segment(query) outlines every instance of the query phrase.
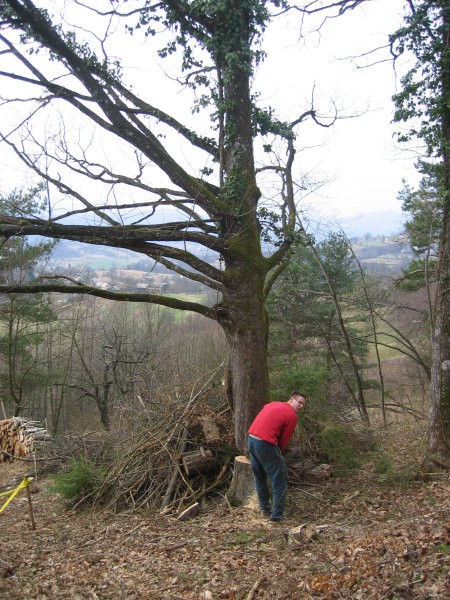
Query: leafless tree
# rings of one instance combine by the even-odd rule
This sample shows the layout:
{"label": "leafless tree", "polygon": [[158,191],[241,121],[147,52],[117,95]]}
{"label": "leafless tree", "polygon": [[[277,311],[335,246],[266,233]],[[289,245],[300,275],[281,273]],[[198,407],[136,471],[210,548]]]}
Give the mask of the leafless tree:
{"label": "leafless tree", "polygon": [[[30,0],[4,0],[0,7],[0,35],[3,82],[13,82],[20,90],[3,99],[3,108],[16,107],[18,116],[12,126],[2,123],[1,138],[33,172],[64,196],[74,200],[70,211],[49,203],[46,214],[24,219],[0,219],[1,236],[38,235],[127,249],[145,255],[177,273],[202,283],[221,296],[213,306],[152,293],[123,293],[101,290],[81,282],[41,281],[33,290],[92,294],[116,300],[153,303],[194,312],[217,321],[225,333],[229,350],[229,394],[235,411],[236,443],[243,451],[249,424],[268,397],[267,328],[265,301],[268,291],[288,260],[292,242],[299,234],[295,226],[296,202],[292,173],[297,130],[306,119],[329,127],[337,114],[321,115],[313,102],[287,123],[276,119],[272,109],[262,107],[251,89],[255,67],[263,57],[260,46],[265,28],[281,12],[291,10],[302,15],[330,10],[326,15],[336,16],[361,4],[360,0],[296,3],[261,1],[190,2],[182,1],[96,3],[92,9],[84,2],[65,2],[59,14],[46,11],[47,3],[34,3]],[[149,41],[162,44],[160,54],[170,56],[176,52],[183,58],[180,82],[196,94],[196,109],[211,106],[212,131],[204,131],[201,120],[185,115],[184,123],[146,98],[159,83],[131,77],[115,58],[111,33],[118,34],[123,21],[134,34],[122,42],[123,49],[147,36],[139,52],[149,61]],[[266,150],[269,171],[255,167],[255,151]],[[262,189],[263,176],[270,172],[277,180],[277,192]],[[278,156],[288,153],[283,165],[269,159],[271,150],[278,144]],[[200,162],[201,172],[192,169],[190,162]],[[94,135],[86,127],[86,122],[97,126]],[[263,250],[264,237],[270,240],[272,246]],[[75,132],[72,124],[82,123]],[[76,224],[81,216],[86,224]]]}

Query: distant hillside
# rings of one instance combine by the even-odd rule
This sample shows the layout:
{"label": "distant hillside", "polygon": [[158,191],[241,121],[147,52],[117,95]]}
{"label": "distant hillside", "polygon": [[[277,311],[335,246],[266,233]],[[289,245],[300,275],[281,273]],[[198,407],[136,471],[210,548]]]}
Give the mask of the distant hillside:
{"label": "distant hillside", "polygon": [[110,261],[115,260],[128,262],[130,253],[125,250],[118,249],[105,246],[84,244],[72,241],[62,240],[55,249],[52,255],[53,260],[57,261],[61,261],[65,263],[70,262],[77,262],[85,260],[90,262],[98,259]]}
{"label": "distant hillside", "polygon": [[[52,254],[51,267],[55,270],[65,267],[78,270],[85,269],[97,270],[100,269],[138,269],[144,271],[154,271],[162,273],[169,273],[169,270],[161,265],[155,264],[152,259],[142,254],[119,248],[112,248],[107,246],[82,243],[65,240],[62,240],[56,247]],[[205,254],[205,250],[191,243],[188,244],[180,243],[178,244],[194,254],[198,253],[206,261],[213,263],[218,260],[218,255],[211,252],[209,258]]]}
{"label": "distant hillside", "polygon": [[352,243],[353,249],[362,266],[367,272],[387,275],[388,274],[396,275],[402,272],[402,269],[406,269],[413,258],[414,254],[405,235],[385,236],[373,236],[370,234],[366,234],[359,238],[353,238]]}
{"label": "distant hillside", "polygon": [[100,270],[123,269],[135,267],[138,263],[142,271],[151,270],[155,263],[150,259],[138,254],[122,249],[99,245],[92,245],[63,240],[57,246],[52,253],[51,266],[54,270],[65,268],[79,270],[87,269],[94,270]]}
{"label": "distant hillside", "polygon": [[[395,211],[380,211],[378,212],[355,216],[339,223],[347,235],[351,240],[356,254],[367,271],[379,273],[400,273],[402,268],[406,268],[413,257],[407,238],[399,233],[403,230],[404,215]],[[135,269],[143,272],[162,273],[171,273],[164,267],[156,264],[150,258],[125,250],[96,245],[90,245],[64,240],[57,245],[52,255],[51,266],[54,271],[71,270],[79,271],[88,270],[92,272],[122,269]],[[202,259],[213,263],[217,261],[217,254],[205,258],[204,249],[189,243],[189,251],[200,254]]]}
{"label": "distant hillside", "polygon": [[355,215],[342,221],[341,225],[348,237],[359,237],[369,233],[373,236],[388,236],[398,234],[403,231],[404,223],[406,219],[404,214],[393,210],[387,210],[378,212]]}

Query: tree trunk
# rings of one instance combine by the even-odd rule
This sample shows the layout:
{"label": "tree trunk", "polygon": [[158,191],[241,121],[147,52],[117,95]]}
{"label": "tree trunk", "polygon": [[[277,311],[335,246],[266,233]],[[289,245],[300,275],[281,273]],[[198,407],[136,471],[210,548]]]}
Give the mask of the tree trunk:
{"label": "tree trunk", "polygon": [[110,431],[111,429],[109,410],[109,384],[102,389],[97,388],[95,393],[96,403],[99,411],[101,422],[105,431]]}
{"label": "tree trunk", "polygon": [[[431,378],[428,443],[428,452],[427,463],[450,468],[450,442],[449,438],[450,426],[450,155],[446,156],[446,191],[444,199],[443,224],[442,238],[440,248],[439,273],[436,308],[435,323],[433,338]],[[450,142],[450,116],[448,133]]]}
{"label": "tree trunk", "polygon": [[[440,253],[440,262],[434,333],[433,338],[429,424],[428,437],[428,451],[427,464],[450,469],[450,321],[450,175],[446,181],[446,190],[444,210],[444,223]],[[450,162],[446,170],[450,173]]]}
{"label": "tree trunk", "polygon": [[246,440],[248,430],[252,422],[265,403],[269,400],[269,384],[268,379],[267,356],[265,350],[265,339],[261,339],[260,332],[250,329],[246,330],[244,322],[234,334],[228,335],[232,380],[232,387],[235,411],[235,439],[237,448],[242,452],[246,452]]}
{"label": "tree trunk", "polygon": [[[427,462],[431,465],[436,465],[440,467],[450,468],[450,442],[449,438],[450,426],[450,359],[449,352],[450,344],[449,325],[450,321],[449,292],[445,294],[444,290],[440,290],[440,302],[438,300],[433,345],[431,385],[428,442],[428,453]],[[448,288],[449,275],[447,275],[447,286]]]}
{"label": "tree trunk", "polygon": [[230,319],[223,325],[228,343],[232,393],[235,418],[235,439],[237,448],[245,455],[246,450],[247,432],[252,422],[265,403],[269,400],[269,382],[267,358],[267,319],[263,299],[263,284],[253,277],[253,283],[249,282],[245,293],[238,299],[229,298]]}
{"label": "tree trunk", "polygon": [[[442,116],[442,126],[444,175],[443,222],[440,244],[440,250],[438,272],[438,285],[436,307],[435,325],[433,335],[429,429],[428,436],[428,453],[427,462],[441,467],[450,468],[450,442],[449,438],[450,424],[450,112],[447,101]],[[450,65],[449,46],[450,18],[449,14],[450,0],[442,2],[443,36],[442,69],[442,93],[444,98],[448,99],[450,92]]]}

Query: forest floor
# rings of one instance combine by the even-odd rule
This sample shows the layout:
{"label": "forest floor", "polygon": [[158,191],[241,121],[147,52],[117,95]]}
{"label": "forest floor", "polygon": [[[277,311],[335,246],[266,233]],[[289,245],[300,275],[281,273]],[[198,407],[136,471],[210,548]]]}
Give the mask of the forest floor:
{"label": "forest floor", "polygon": [[[195,518],[181,523],[174,517],[143,512],[130,515],[67,511],[49,487],[50,479],[38,479],[32,498],[37,529],[32,531],[26,493],[21,492],[0,515],[0,599],[7,599],[199,599],[321,599],[350,598],[361,599],[450,598],[449,566],[450,490],[448,475],[420,473],[412,468],[420,451],[418,429],[395,426],[384,435],[385,448],[396,457],[394,470],[382,480],[371,463],[345,477],[334,477],[323,484],[289,490],[286,521],[281,525],[270,525],[252,508],[230,508],[223,498],[211,501]],[[17,462],[10,465],[0,463],[0,486],[22,476],[27,465]],[[305,536],[295,548],[288,544],[288,530],[306,524],[304,531],[316,534]]]}

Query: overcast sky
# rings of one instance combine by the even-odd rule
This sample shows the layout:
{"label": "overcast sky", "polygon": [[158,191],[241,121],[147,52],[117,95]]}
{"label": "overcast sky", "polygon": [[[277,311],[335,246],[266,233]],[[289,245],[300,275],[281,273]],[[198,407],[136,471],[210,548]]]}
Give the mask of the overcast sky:
{"label": "overcast sky", "polygon": [[[314,107],[318,113],[330,114],[332,98],[339,109],[341,117],[361,116],[339,120],[330,130],[307,124],[299,130],[299,145],[309,148],[307,152],[298,153],[297,158],[302,171],[316,181],[321,181],[325,184],[306,198],[306,204],[333,219],[384,210],[401,211],[397,196],[404,178],[415,184],[417,177],[413,166],[417,156],[416,152],[397,146],[394,134],[397,127],[392,124],[393,110],[392,95],[398,89],[399,78],[391,61],[379,62],[390,57],[387,50],[377,52],[352,60],[348,58],[387,45],[387,35],[400,25],[404,2],[400,0],[372,0],[340,18],[331,20],[317,33],[300,36],[298,15],[292,15],[267,32],[265,46],[269,56],[256,72],[255,86],[261,93],[261,102],[275,107],[279,118],[292,120],[310,107],[312,89],[314,88]],[[13,186],[22,187],[27,185],[28,176],[24,167],[18,164],[1,151],[2,176],[1,189],[4,193]],[[170,112],[172,93],[161,91],[160,106]],[[307,20],[303,33],[314,28],[314,22]],[[161,77],[161,66],[150,67]],[[143,68],[136,65],[136,71],[142,79]],[[357,68],[371,62],[379,63],[371,67]],[[152,95],[156,91],[152,76]],[[397,68],[401,74],[403,68],[400,63]]]}
{"label": "overcast sky", "polygon": [[[298,68],[290,89],[282,94],[286,101],[287,109],[292,110],[293,98],[301,96],[307,81],[315,81],[318,101],[322,100],[325,107],[327,96],[335,98],[343,115],[362,114],[358,118],[341,120],[324,133],[325,146],[308,153],[309,159],[313,158],[312,165],[331,181],[314,195],[313,202],[331,216],[345,216],[382,210],[401,210],[397,195],[402,186],[402,179],[407,178],[412,184],[418,180],[413,166],[417,158],[417,149],[401,147],[394,140],[400,125],[392,123],[394,107],[390,97],[399,90],[399,75],[405,71],[405,60],[394,66],[386,49],[352,60],[345,59],[387,45],[387,33],[395,31],[402,22],[403,2],[395,0],[377,0],[365,4],[343,17],[329,22],[321,31],[321,35],[311,34],[302,43],[296,42],[296,33],[292,26],[276,44],[268,62],[274,75],[272,83],[274,90],[281,91],[282,82],[286,80],[283,66],[288,64],[287,55],[298,53]],[[372,63],[378,64],[361,68]]]}

